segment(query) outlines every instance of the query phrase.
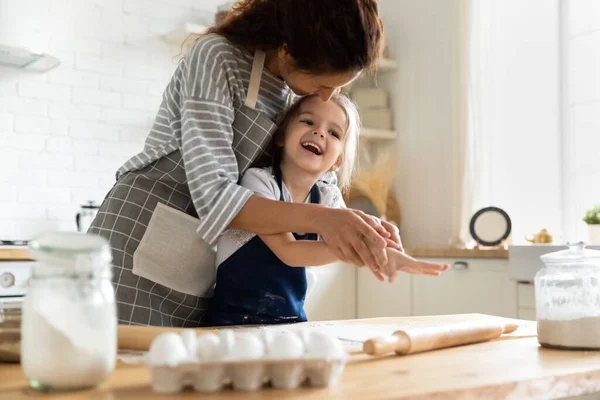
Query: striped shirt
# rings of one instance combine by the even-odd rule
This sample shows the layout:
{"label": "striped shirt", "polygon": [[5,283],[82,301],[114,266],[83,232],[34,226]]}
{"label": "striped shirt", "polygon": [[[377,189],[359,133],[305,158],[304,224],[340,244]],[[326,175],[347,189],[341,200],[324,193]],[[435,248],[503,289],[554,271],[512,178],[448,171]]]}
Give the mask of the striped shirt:
{"label": "striped shirt", "polygon": [[[170,82],[164,91],[163,98],[152,128],[145,142],[143,151],[129,159],[117,172],[117,180],[123,173],[141,169],[164,156],[178,150],[182,152],[190,194],[200,220],[198,232],[207,243],[214,244],[219,235],[242,208],[253,192],[236,184],[247,166],[239,167],[232,146],[236,134],[232,126],[237,111],[245,102],[254,55],[219,35],[211,34],[198,39],[189,53],[179,64]],[[265,67],[262,75],[260,89],[255,109],[274,121],[279,113],[284,110],[291,92],[285,82],[275,76]],[[255,159],[261,152],[243,155],[249,159]],[[262,150],[269,144],[262,143]]]}

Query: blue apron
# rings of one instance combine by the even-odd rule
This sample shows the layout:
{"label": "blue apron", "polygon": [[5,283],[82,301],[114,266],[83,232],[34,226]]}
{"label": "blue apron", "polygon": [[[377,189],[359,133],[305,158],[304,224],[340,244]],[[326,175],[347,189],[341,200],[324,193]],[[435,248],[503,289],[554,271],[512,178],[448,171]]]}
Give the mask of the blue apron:
{"label": "blue apron", "polygon": [[[303,307],[307,290],[307,281],[305,267],[292,267],[281,261],[257,235],[245,244],[220,265],[217,272],[214,296],[210,302],[208,311],[204,321],[207,326],[218,326],[252,324],[270,324],[300,322],[307,320]],[[280,190],[280,201],[284,201],[280,168],[274,168],[275,177]],[[318,187],[314,185],[311,190],[310,201],[314,204],[319,204],[320,198]],[[294,233],[296,240],[317,240],[317,235],[313,233],[299,235]]]}

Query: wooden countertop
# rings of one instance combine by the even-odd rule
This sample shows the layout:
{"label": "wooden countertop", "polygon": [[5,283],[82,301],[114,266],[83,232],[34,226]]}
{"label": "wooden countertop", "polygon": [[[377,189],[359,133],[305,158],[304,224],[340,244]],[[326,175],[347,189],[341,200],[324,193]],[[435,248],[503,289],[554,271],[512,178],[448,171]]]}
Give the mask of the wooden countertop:
{"label": "wooden countertop", "polygon": [[[494,341],[406,356],[387,356],[374,358],[361,354],[352,355],[347,365],[339,386],[327,389],[314,389],[306,388],[290,391],[281,391],[268,388],[251,393],[226,390],[216,394],[203,394],[188,392],[178,395],[152,394],[149,375],[144,366],[119,363],[116,370],[104,384],[94,390],[64,394],[43,395],[48,399],[126,399],[135,398],[174,399],[180,397],[206,399],[370,399],[379,398],[409,400],[476,399],[527,399],[536,398],[551,399],[600,392],[600,352],[550,350],[540,347],[535,336],[535,322],[516,320],[519,325],[518,331]],[[34,390],[28,389],[19,365],[0,364],[0,397],[4,400],[20,399],[28,395],[35,396]],[[431,317],[381,318],[340,322],[340,324],[392,324],[443,321],[462,316],[438,316]]]}
{"label": "wooden countertop", "polygon": [[12,249],[0,248],[0,261],[26,261],[31,260],[28,253],[27,249],[13,248]]}
{"label": "wooden countertop", "polygon": [[[464,249],[442,248],[407,248],[406,250],[407,254],[417,258],[474,258],[497,259],[508,259],[508,250],[504,249],[492,249],[488,250],[476,249]],[[0,261],[22,261],[31,260],[26,249],[0,249]]]}

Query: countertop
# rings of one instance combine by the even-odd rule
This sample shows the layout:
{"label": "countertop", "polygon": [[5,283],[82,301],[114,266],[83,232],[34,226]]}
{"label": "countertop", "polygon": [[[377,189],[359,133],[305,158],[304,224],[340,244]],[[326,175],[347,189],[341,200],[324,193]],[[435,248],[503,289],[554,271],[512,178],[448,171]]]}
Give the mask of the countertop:
{"label": "countertop", "polygon": [[[268,388],[253,393],[235,392],[229,389],[216,394],[209,395],[187,392],[181,397],[204,399],[247,399],[262,398],[285,399],[362,399],[379,398],[408,400],[475,399],[551,399],[600,392],[600,352],[570,351],[553,350],[540,347],[535,336],[535,322],[509,319],[520,326],[515,332],[493,341],[407,356],[370,357],[363,354],[353,354],[348,362],[339,386],[327,389],[314,389],[306,388],[290,391],[281,391]],[[160,395],[151,393],[149,374],[142,365],[132,365],[119,362],[116,370],[104,384],[94,390],[67,394],[59,394],[43,396],[48,399],[125,399],[133,398],[176,399],[178,395]],[[0,364],[0,398],[6,400],[23,398],[28,395],[36,396],[32,389],[28,389],[19,365]],[[377,325],[444,321],[478,317],[491,318],[478,314],[453,316],[383,318],[336,322],[340,324]]]}
{"label": "countertop", "polygon": [[[443,248],[407,248],[406,250],[407,254],[417,258],[474,258],[497,259],[508,259],[508,250],[502,248],[496,249],[465,249]],[[31,260],[26,249],[0,249],[0,261],[22,261]]]}

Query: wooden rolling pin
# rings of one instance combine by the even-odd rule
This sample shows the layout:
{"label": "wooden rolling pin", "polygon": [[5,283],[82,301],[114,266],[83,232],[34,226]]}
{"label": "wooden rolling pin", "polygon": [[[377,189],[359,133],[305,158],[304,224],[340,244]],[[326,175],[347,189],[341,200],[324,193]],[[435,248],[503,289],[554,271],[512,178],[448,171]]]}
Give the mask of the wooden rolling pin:
{"label": "wooden rolling pin", "polygon": [[[118,349],[139,350],[145,351],[149,350],[152,341],[159,335],[163,333],[170,332],[180,333],[184,330],[189,328],[157,327],[155,326],[146,326],[118,325]],[[218,330],[207,328],[193,328],[198,334],[203,333],[214,333],[218,334]]]}
{"label": "wooden rolling pin", "polygon": [[410,354],[485,341],[498,338],[504,333],[511,333],[517,329],[519,325],[511,324],[503,324],[492,321],[467,321],[463,322],[447,323],[436,325],[416,325],[394,332],[392,336],[372,338],[363,343],[363,352],[372,355],[381,355],[393,352],[400,355]]}

